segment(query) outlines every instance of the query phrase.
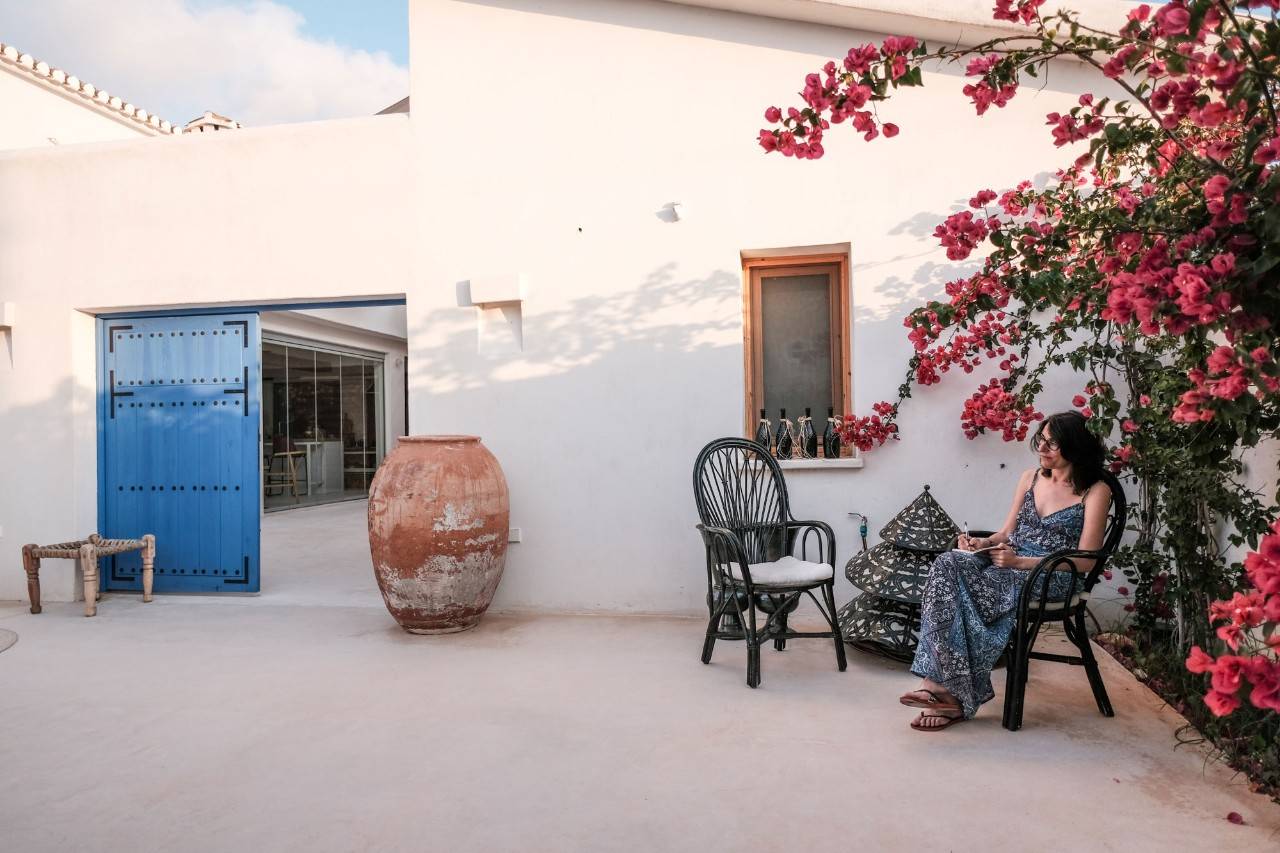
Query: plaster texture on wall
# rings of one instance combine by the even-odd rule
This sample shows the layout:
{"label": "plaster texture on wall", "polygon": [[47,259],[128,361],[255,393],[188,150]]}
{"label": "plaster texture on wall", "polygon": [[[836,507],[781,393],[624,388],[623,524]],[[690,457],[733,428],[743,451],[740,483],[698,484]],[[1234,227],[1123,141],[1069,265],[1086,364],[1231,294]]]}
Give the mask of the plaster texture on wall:
{"label": "plaster texture on wall", "polygon": [[58,91],[50,84],[34,79],[28,71],[0,61],[0,150],[119,140],[133,140],[155,136],[158,132],[123,117],[114,118],[105,111],[89,103],[80,94]]}
{"label": "plaster texture on wall", "polygon": [[[511,489],[512,525],[523,529],[523,542],[513,545],[495,606],[688,612],[701,607],[706,585],[690,482],[693,457],[707,440],[743,430],[742,251],[851,243],[853,396],[857,413],[895,395],[911,351],[900,318],[977,265],[949,263],[930,232],[984,186],[1002,190],[1076,155],[1055,149],[1043,126],[1045,112],[1065,109],[1096,80],[1076,65],[1055,66],[1045,89],[1024,88],[1008,109],[976,118],[955,67],[927,73],[925,89],[902,92],[879,113],[904,128],[900,137],[867,144],[846,127],[832,130],[822,162],[797,162],[763,154],[754,142],[768,104],[792,105],[805,74],[874,34],[661,3],[415,0],[411,6],[412,100],[433,108],[415,112],[414,145],[421,199],[449,200],[419,206],[420,232],[449,236],[419,246],[420,289],[409,300],[411,419],[415,432],[478,432],[503,464]],[[788,472],[795,515],[830,521],[838,536],[839,599],[853,594],[841,573],[858,540],[852,510],[870,515],[872,535],[928,483],[945,509],[975,527],[1003,523],[1018,476],[1034,462],[1024,445],[965,440],[957,424],[962,400],[987,375],[977,374],[916,391],[901,417],[903,441],[867,454],[865,468]],[[478,343],[478,308],[458,306],[454,284],[481,275],[527,272],[530,291],[521,305],[523,350],[492,355]],[[472,110],[481,66],[498,60],[519,77],[521,96],[502,99],[500,126],[472,129],[461,146],[440,135],[442,118]],[[1044,398],[1049,408],[1066,408],[1079,380],[1051,376]],[[664,207],[674,200],[686,207],[679,222]]]}
{"label": "plaster texture on wall", "polygon": [[[95,313],[137,308],[194,307],[404,294],[410,286],[411,202],[404,175],[409,157],[408,116],[392,115],[157,140],[143,140],[0,153],[0,186],[15,203],[0,208],[0,302],[16,303],[11,352],[0,352],[0,600],[26,597],[19,547],[26,542],[54,542],[85,535],[96,527]],[[50,560],[43,574],[46,599],[69,600],[75,593],[72,565]]]}

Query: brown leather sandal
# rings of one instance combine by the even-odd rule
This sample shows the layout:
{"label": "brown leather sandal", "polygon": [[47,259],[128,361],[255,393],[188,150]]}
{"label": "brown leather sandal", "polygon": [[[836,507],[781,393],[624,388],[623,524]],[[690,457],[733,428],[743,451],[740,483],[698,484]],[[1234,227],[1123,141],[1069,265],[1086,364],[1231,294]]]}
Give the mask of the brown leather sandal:
{"label": "brown leather sandal", "polygon": [[[964,715],[950,716],[942,714],[928,714],[922,711],[919,716],[910,723],[911,728],[920,731],[940,731],[957,723],[966,721]],[[945,721],[937,724],[929,725],[923,724],[920,722],[926,718],[934,718],[941,719]]]}
{"label": "brown leather sandal", "polygon": [[[938,694],[923,688],[908,692],[900,697],[900,703],[908,707],[920,708],[928,710],[945,712],[952,711],[962,711],[961,707],[957,703],[944,701]],[[918,699],[914,694],[926,693],[930,698],[926,700]]]}

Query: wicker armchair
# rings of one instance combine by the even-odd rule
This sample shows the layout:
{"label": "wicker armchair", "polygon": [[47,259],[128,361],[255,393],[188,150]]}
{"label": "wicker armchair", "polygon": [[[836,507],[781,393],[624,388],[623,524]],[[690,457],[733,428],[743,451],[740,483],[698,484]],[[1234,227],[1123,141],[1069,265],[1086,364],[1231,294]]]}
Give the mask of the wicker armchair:
{"label": "wicker armchair", "polygon": [[[693,471],[694,497],[701,522],[697,526],[705,545],[709,618],[701,660],[708,665],[717,639],[746,640],[747,650],[747,685],[755,689],[760,683],[760,647],[771,639],[780,651],[791,638],[820,638],[833,640],[839,671],[846,670],[845,649],[837,622],[834,594],[835,539],[831,527],[820,521],[796,521],[790,514],[787,491],[781,469],[765,448],[754,442],[734,437],[715,440],[700,450]],[[830,631],[800,632],[790,630],[786,619],[804,594],[812,600],[830,627]],[[721,623],[725,616],[736,616],[736,628],[723,629]],[[757,623],[757,608],[768,614],[763,626]],[[812,534],[816,561],[808,559]],[[792,556],[799,543],[800,557]]]}
{"label": "wicker armchair", "polygon": [[[1102,480],[1111,491],[1111,504],[1103,545],[1097,551],[1065,550],[1046,555],[1030,573],[1019,600],[1015,627],[1010,639],[1002,726],[1016,732],[1021,726],[1030,658],[1083,666],[1100,712],[1109,718],[1114,715],[1086,630],[1084,618],[1088,600],[1124,533],[1127,517],[1127,504],[1123,489],[1114,475],[1104,472]],[[1062,623],[1066,637],[1079,649],[1079,656],[1060,655],[1033,651],[1042,624],[1058,621]],[[1048,600],[1049,576],[1054,571],[1072,573],[1071,593],[1064,601],[1052,602]],[[1096,562],[1082,579],[1077,572],[1074,560],[1091,558]],[[1034,591],[1040,578],[1044,581],[1038,594]]]}

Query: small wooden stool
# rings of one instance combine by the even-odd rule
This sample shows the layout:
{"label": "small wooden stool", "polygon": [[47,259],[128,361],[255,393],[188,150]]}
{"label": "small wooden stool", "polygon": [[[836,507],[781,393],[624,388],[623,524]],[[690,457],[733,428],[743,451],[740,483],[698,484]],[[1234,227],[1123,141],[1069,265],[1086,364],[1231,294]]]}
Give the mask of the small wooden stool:
{"label": "small wooden stool", "polygon": [[22,547],[23,564],[27,575],[31,614],[42,612],[39,574],[41,558],[79,559],[83,572],[86,618],[96,614],[96,603],[100,596],[98,580],[98,562],[101,557],[137,550],[142,552],[143,574],[143,602],[152,602],[155,548],[155,536],[147,533],[140,539],[104,539],[94,532],[86,539],[44,546],[29,544]]}

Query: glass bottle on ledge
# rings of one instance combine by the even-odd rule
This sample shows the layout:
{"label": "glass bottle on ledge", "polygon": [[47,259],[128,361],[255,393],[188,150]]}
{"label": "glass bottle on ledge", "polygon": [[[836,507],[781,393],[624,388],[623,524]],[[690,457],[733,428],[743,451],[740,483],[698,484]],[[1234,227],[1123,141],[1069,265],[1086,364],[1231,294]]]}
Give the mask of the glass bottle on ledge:
{"label": "glass bottle on ledge", "polygon": [[823,437],[823,454],[825,458],[839,458],[841,453],[841,444],[840,433],[837,426],[833,407],[829,407],[828,412],[827,425]]}
{"label": "glass bottle on ledge", "polygon": [[818,442],[817,435],[812,422],[811,409],[807,407],[799,428],[799,441],[798,441],[800,457],[809,459],[818,458]]}
{"label": "glass bottle on ledge", "polygon": [[777,429],[775,445],[775,456],[779,459],[791,459],[795,442],[795,436],[791,422],[786,417],[786,408],[780,410],[780,421]]}
{"label": "glass bottle on ledge", "polygon": [[754,438],[755,441],[763,446],[768,454],[772,452],[772,430],[770,422],[767,417],[766,410],[762,408],[760,411],[760,420]]}

